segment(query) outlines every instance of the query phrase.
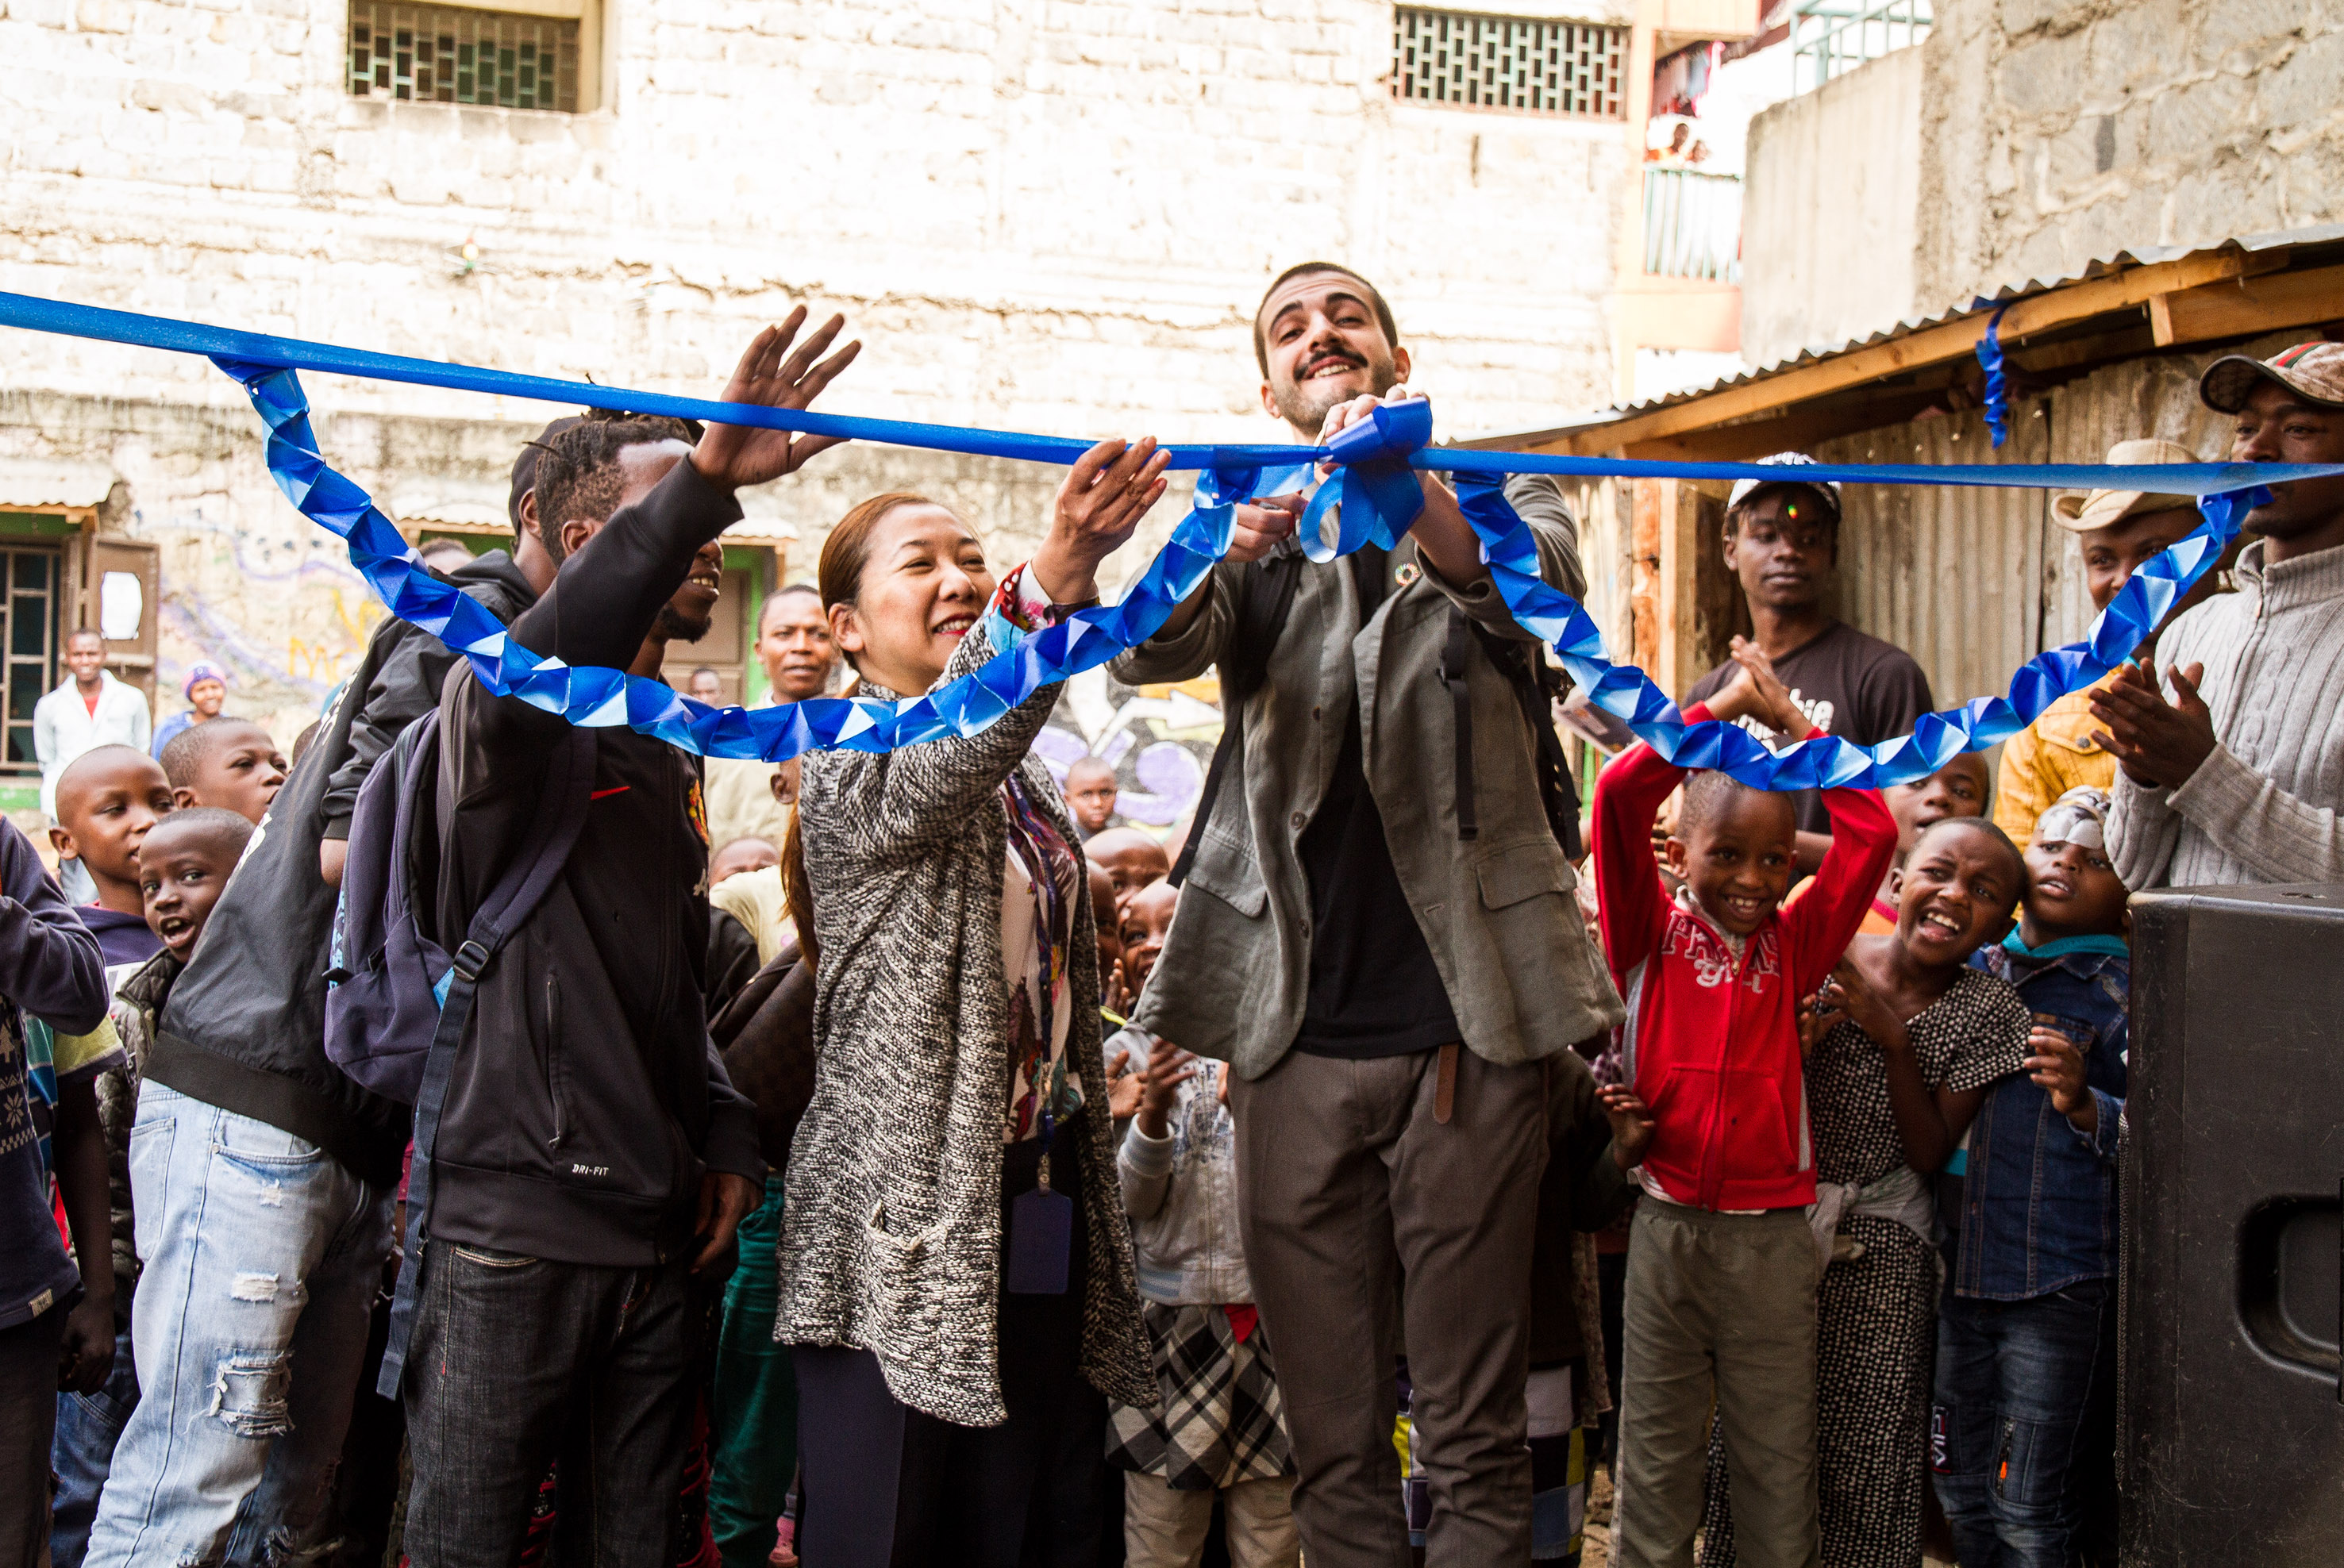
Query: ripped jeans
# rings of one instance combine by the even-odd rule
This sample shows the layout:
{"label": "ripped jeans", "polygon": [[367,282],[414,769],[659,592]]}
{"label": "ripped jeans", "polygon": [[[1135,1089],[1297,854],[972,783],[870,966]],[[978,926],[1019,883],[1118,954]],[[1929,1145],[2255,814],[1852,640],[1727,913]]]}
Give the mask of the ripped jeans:
{"label": "ripped jeans", "polygon": [[133,1306],[132,1335],[142,1396],[116,1443],[89,1542],[88,1568],[176,1568],[187,1564],[301,1564],[322,1561],[330,1551],[328,1498],[366,1347],[369,1311],[389,1245],[392,1190],[368,1184],[315,1145],[270,1125],[201,1102],[151,1080],[143,1085],[129,1150],[137,1248],[144,1263]]}

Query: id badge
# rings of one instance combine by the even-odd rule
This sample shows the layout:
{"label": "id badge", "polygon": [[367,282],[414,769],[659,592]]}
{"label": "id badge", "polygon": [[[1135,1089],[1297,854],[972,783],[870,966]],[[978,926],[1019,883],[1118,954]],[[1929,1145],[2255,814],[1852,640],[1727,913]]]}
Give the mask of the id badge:
{"label": "id badge", "polygon": [[1071,1197],[1043,1186],[1017,1196],[1010,1204],[1010,1231],[1005,1289],[1013,1294],[1063,1294],[1067,1290],[1074,1206]]}

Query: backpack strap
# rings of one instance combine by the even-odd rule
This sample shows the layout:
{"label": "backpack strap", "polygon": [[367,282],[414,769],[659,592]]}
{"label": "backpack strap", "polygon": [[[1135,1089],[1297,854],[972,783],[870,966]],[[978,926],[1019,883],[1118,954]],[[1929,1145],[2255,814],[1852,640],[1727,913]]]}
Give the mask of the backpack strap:
{"label": "backpack strap", "polygon": [[520,852],[476,910],[453,959],[437,1028],[428,1052],[415,1111],[405,1238],[376,1393],[386,1400],[400,1399],[404,1365],[412,1332],[433,1193],[432,1158],[453,1067],[481,977],[505,942],[527,920],[565,865],[587,817],[598,748],[592,731],[571,727],[556,749],[545,787],[555,809],[536,813]]}
{"label": "backpack strap", "polygon": [[1449,623],[1438,675],[1450,695],[1454,719],[1454,779],[1459,840],[1470,842],[1478,839],[1471,704],[1468,675],[1470,651],[1473,641],[1470,618],[1452,604],[1449,612]]}
{"label": "backpack strap", "polygon": [[[1569,762],[1554,727],[1552,703],[1563,694],[1563,673],[1549,666],[1537,647],[1501,637],[1469,621],[1452,608],[1451,639],[1443,669],[1457,659],[1456,635],[1459,625],[1467,625],[1513,691],[1535,746],[1534,768],[1543,808],[1554,838],[1573,862],[1583,857],[1584,846],[1580,826],[1580,799]],[[1460,708],[1459,774],[1460,792],[1470,784],[1470,729]],[[1460,804],[1460,826],[1469,809]]]}

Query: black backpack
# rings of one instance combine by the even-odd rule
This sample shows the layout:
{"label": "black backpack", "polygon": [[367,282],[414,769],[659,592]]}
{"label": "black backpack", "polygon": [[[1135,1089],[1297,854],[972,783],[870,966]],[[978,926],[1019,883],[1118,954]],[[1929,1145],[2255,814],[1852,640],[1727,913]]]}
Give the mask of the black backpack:
{"label": "black backpack", "polygon": [[598,751],[592,731],[571,727],[556,743],[545,786],[550,804],[534,818],[524,843],[474,912],[461,944],[450,954],[424,930],[437,879],[440,709],[435,708],[411,723],[369,773],[357,801],[335,925],[325,1030],[326,1054],[341,1070],[368,1088],[416,1108],[405,1236],[377,1392],[385,1399],[399,1398],[432,1205],[432,1161],[440,1115],[480,979],[559,877],[585,822]]}
{"label": "black backpack", "polygon": [[[1478,839],[1470,697],[1466,677],[1470,648],[1477,640],[1513,689],[1534,742],[1541,799],[1556,841],[1574,862],[1583,855],[1577,788],[1552,720],[1552,704],[1564,691],[1563,672],[1549,665],[1538,646],[1490,633],[1452,605],[1438,675],[1451,695],[1456,723],[1456,791],[1460,842]],[[1244,705],[1266,680],[1268,661],[1286,626],[1307,558],[1290,546],[1242,571],[1237,589],[1235,625],[1220,666],[1223,725],[1179,859],[1167,879],[1177,888],[1185,880],[1222,784],[1232,765],[1242,774]],[[1365,621],[1384,598],[1387,553],[1371,544],[1348,557]]]}

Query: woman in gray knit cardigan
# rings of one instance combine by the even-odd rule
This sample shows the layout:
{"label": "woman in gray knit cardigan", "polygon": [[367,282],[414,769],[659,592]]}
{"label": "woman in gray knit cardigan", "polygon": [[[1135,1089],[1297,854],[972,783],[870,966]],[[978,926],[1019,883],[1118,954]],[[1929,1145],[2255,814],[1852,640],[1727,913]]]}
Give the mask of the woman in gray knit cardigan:
{"label": "woman in gray knit cardigan", "polygon": [[[815,971],[816,1083],[787,1165],[776,1337],[795,1346],[804,1489],[799,1552],[824,1568],[945,1562],[1015,1568],[1048,1546],[1056,1448],[1077,1412],[1098,1409],[1081,1383],[1127,1404],[1156,1398],[1117,1182],[1100,1044],[1096,944],[1082,850],[1048,771],[1028,750],[1062,689],[1050,684],[978,734],[867,754],[841,750],[807,755],[790,851],[793,910]],[[1062,486],[1043,549],[996,586],[973,531],[949,509],[912,495],[882,495],[854,508],[825,540],[818,578],[834,630],[867,697],[901,699],[978,668],[999,649],[1096,598],[1096,569],[1165,489],[1154,443],[1106,442],[1087,454]]]}

